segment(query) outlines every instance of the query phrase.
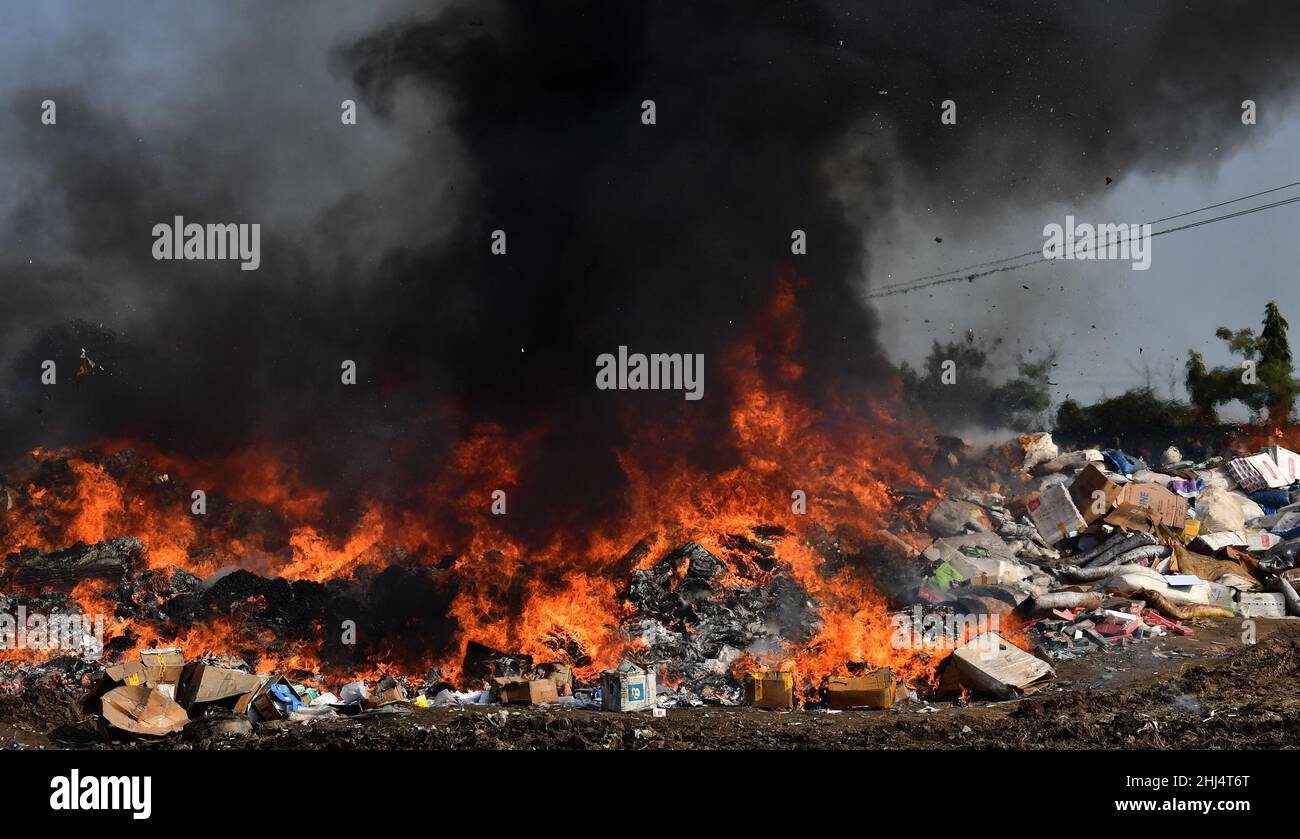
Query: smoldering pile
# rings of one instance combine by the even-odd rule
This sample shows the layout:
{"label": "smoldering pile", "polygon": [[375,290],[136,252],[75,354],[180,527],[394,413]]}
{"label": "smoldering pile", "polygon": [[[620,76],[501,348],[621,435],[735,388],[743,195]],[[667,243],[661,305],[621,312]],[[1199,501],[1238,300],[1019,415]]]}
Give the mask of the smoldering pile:
{"label": "smoldering pile", "polygon": [[[682,546],[648,569],[634,571],[626,597],[637,609],[637,616],[622,625],[630,638],[644,644],[644,663],[662,668],[668,683],[679,685],[671,702],[692,705],[708,701],[739,705],[742,687],[731,671],[742,654],[782,653],[812,639],[820,625],[815,603],[784,567],[777,563],[771,542],[783,533],[777,528],[758,529],[759,537],[732,536],[726,539],[730,563],[693,542]],[[760,582],[749,581],[736,569],[747,565],[751,573],[757,569]]]}

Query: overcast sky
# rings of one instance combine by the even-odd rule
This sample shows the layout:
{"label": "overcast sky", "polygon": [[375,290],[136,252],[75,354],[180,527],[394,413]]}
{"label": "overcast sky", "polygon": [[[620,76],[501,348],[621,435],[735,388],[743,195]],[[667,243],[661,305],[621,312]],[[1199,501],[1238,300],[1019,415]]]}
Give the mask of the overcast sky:
{"label": "overcast sky", "polygon": [[[920,363],[934,341],[963,336],[968,328],[987,341],[1004,336],[1003,364],[1019,353],[1041,352],[1048,344],[1060,346],[1059,366],[1053,376],[1058,400],[1068,396],[1088,402],[1146,382],[1149,370],[1152,384],[1167,395],[1172,376],[1178,397],[1186,396],[1181,383],[1188,348],[1200,350],[1210,364],[1238,363],[1213,334],[1218,326],[1259,328],[1266,302],[1274,299],[1294,326],[1300,329],[1300,286],[1296,270],[1300,255],[1300,203],[1153,238],[1150,270],[1134,272],[1125,262],[1045,262],[1024,269],[875,300],[884,324],[884,344],[896,359]],[[1042,227],[1073,214],[1078,222],[1120,223],[1149,221],[1300,180],[1300,110],[1287,101],[1260,103],[1259,124],[1240,128],[1250,139],[1232,152],[1198,166],[1136,173],[1106,186],[1107,171],[1097,170],[1096,196],[1076,204],[1024,208],[1009,205],[1004,212],[972,219],[954,215],[943,205],[899,207],[894,225],[881,225],[869,240],[870,275],[883,285],[1042,248]],[[1157,230],[1300,194],[1300,187],[1156,226]]]}

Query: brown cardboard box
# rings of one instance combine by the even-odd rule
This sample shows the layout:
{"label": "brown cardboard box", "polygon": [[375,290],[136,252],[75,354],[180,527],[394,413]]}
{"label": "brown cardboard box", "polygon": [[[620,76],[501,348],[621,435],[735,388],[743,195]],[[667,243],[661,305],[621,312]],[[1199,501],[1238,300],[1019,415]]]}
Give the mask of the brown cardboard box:
{"label": "brown cardboard box", "polygon": [[[262,721],[279,719],[283,717],[270,694],[272,685],[280,684],[292,688],[291,684],[280,674],[267,679],[256,688],[242,695],[235,704],[233,709],[236,714],[247,715],[256,721]],[[249,708],[253,708],[253,713],[249,714]]]}
{"label": "brown cardboard box", "polygon": [[[1103,471],[1095,465],[1090,464],[1077,474],[1069,487],[1069,493],[1074,504],[1086,523],[1090,525],[1103,517],[1111,510],[1122,487],[1105,475]],[[1094,498],[1096,492],[1103,494]]]}
{"label": "brown cardboard box", "polygon": [[1055,676],[1052,666],[1004,640],[997,633],[989,632],[976,637],[956,649],[941,665],[939,695],[954,695],[964,689],[977,694],[989,694],[1004,699],[1017,698],[1037,691],[1046,686]]}
{"label": "brown cardboard box", "polygon": [[520,704],[535,705],[558,702],[559,697],[555,682],[550,679],[540,679],[536,680],[519,680],[502,685],[499,690],[499,701],[503,704]]}
{"label": "brown cardboard box", "polygon": [[126,685],[137,686],[145,684],[145,666],[140,662],[129,662],[124,664],[106,667],[99,680],[79,701],[79,709],[81,713],[87,715],[100,713],[100,701],[105,694],[118,687]]}
{"label": "brown cardboard box", "polygon": [[177,694],[177,701],[187,709],[196,704],[239,697],[262,686],[262,679],[256,675],[204,664],[200,662],[190,662],[183,670]]}
{"label": "brown cardboard box", "polygon": [[1027,503],[1027,509],[1030,516],[1043,539],[1050,545],[1057,543],[1072,533],[1084,529],[1087,524],[1074,504],[1067,489],[1062,484],[1056,483],[1049,486]]}
{"label": "brown cardboard box", "polygon": [[841,710],[855,707],[888,708],[893,707],[896,683],[889,668],[884,668],[862,677],[830,677],[826,691],[827,702],[831,709]]}
{"label": "brown cardboard box", "polygon": [[145,669],[147,682],[155,685],[160,684],[174,684],[178,682],[185,663],[184,654],[179,647],[164,648],[144,650],[140,651],[140,657]]}
{"label": "brown cardboard box", "polygon": [[100,701],[105,694],[118,687],[143,685],[152,688],[159,688],[167,698],[174,699],[176,685],[181,675],[184,662],[183,654],[179,648],[141,651],[142,661],[132,661],[106,667],[99,680],[79,701],[81,714],[98,714],[100,710]]}
{"label": "brown cardboard box", "polygon": [[1186,524],[1187,502],[1175,493],[1155,483],[1131,483],[1123,486],[1117,496],[1115,509],[1104,519],[1106,523],[1129,530],[1151,532],[1158,523],[1176,529],[1180,529]]}
{"label": "brown cardboard box", "polygon": [[103,695],[101,715],[105,723],[119,730],[141,735],[162,736],[179,731],[188,723],[189,719],[184,709],[155,689],[142,685],[125,685],[114,689]]}
{"label": "brown cardboard box", "polygon": [[404,702],[409,699],[403,685],[391,676],[381,679],[376,686],[376,704],[382,705],[394,702]]}
{"label": "brown cardboard box", "polygon": [[793,673],[770,671],[767,672],[747,674],[744,679],[745,704],[753,707],[764,708],[794,708],[794,690]]}
{"label": "brown cardboard box", "polygon": [[570,665],[563,663],[552,663],[545,666],[546,677],[555,683],[559,696],[571,696],[574,677],[573,669]]}

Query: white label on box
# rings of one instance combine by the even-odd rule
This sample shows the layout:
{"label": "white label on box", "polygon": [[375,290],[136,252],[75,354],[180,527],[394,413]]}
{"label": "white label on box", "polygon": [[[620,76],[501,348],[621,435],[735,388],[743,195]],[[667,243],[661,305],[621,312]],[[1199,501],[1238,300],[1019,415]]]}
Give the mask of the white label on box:
{"label": "white label on box", "polygon": [[1263,551],[1275,546],[1281,542],[1280,537],[1273,533],[1267,532],[1253,532],[1246,535],[1246,546],[1249,551]]}

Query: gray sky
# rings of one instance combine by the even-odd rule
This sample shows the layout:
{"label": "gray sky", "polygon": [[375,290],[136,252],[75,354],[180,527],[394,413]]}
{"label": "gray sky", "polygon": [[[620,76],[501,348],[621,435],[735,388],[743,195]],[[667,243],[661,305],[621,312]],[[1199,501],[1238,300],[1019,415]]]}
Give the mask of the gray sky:
{"label": "gray sky", "polygon": [[[1265,304],[1273,298],[1296,328],[1300,327],[1300,292],[1296,267],[1300,250],[1300,208],[1298,204],[1154,238],[1150,270],[1134,271],[1123,262],[1048,262],[1019,270],[875,300],[884,325],[883,342],[896,361],[921,362],[934,340],[948,340],[972,329],[982,338],[1004,337],[1004,365],[1018,352],[1040,352],[1049,344],[1060,345],[1060,365],[1054,374],[1058,400],[1070,396],[1086,402],[1145,383],[1147,369],[1160,392],[1168,392],[1171,375],[1181,398],[1183,366],[1188,348],[1200,349],[1209,364],[1237,363],[1213,333],[1218,326],[1259,328]],[[1239,127],[1250,139],[1221,159],[1165,172],[1145,171],[1105,185],[1106,172],[1098,170],[1096,195],[1075,205],[1025,207],[1009,204],[1003,212],[972,219],[952,215],[942,204],[909,208],[900,200],[891,224],[880,224],[868,241],[872,282],[891,283],[1042,248],[1042,226],[1073,214],[1078,222],[1143,222],[1300,180],[1300,110],[1291,102],[1262,102],[1258,125]],[[1298,194],[1299,187],[1163,225],[1181,224]]]}

